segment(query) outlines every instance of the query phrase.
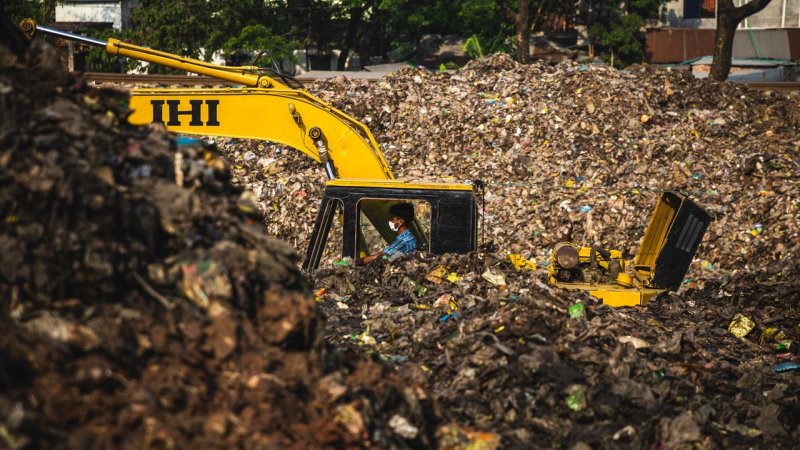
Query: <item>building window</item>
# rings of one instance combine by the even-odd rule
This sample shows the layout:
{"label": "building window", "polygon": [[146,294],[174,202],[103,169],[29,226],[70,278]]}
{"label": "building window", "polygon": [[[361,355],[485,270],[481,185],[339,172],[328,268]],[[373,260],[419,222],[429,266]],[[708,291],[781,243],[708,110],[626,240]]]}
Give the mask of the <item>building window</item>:
{"label": "building window", "polygon": [[684,0],[684,18],[689,19],[716,18],[716,0]]}

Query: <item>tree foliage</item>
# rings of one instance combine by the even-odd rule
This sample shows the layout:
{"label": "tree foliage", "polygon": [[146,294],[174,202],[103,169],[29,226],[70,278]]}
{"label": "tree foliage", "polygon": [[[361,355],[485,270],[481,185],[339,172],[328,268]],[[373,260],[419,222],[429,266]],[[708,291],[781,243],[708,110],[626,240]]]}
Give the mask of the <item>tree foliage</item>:
{"label": "tree foliage", "polygon": [[644,19],[655,18],[658,13],[659,4],[658,0],[630,0],[627,11],[619,8],[619,0],[600,0],[593,2],[596,14],[593,25],[589,28],[592,40],[599,45],[601,50],[605,50],[604,59],[616,66],[623,67],[633,63],[643,61],[644,57],[643,34],[642,30]]}
{"label": "tree foliage", "polygon": [[[133,11],[132,28],[122,38],[137,44],[189,57],[210,60],[214,52],[221,51],[229,64],[250,64],[254,56],[261,55],[256,64],[268,65],[267,53],[281,60],[294,49],[313,47],[322,52],[341,50],[338,66],[343,70],[348,55],[354,51],[365,62],[375,55],[386,55],[391,50],[398,50],[405,56],[413,55],[422,37],[427,34],[442,35],[456,34],[470,37],[469,54],[474,55],[502,52],[516,54],[519,61],[527,60],[529,33],[553,28],[555,22],[561,28],[582,24],[589,25],[590,37],[598,50],[619,66],[643,60],[643,19],[656,16],[660,0],[628,0],[627,9],[621,8],[618,0],[567,1],[551,0],[244,0],[233,2],[226,0],[141,0]],[[94,52],[90,56],[94,66],[117,67],[120,63],[116,59]],[[18,0],[12,4],[30,8],[41,4],[34,0]],[[169,72],[166,68],[150,65],[147,69],[152,72]],[[586,4],[591,4],[591,14],[586,14]],[[54,0],[43,2],[55,4]]]}
{"label": "tree foliage", "polygon": [[[168,2],[160,0],[142,0],[138,7],[133,12],[133,20],[132,37],[134,43],[187,57],[211,59],[211,52],[205,52],[204,49],[222,48],[222,42],[215,41],[219,19],[216,1],[196,0],[179,0]],[[165,73],[171,70],[155,65],[148,65],[148,71],[152,73]]]}
{"label": "tree foliage", "polygon": [[413,53],[420,39],[427,34],[438,34],[445,35],[454,33],[455,28],[453,19],[458,14],[457,3],[440,0],[380,0],[377,6],[378,12],[384,19],[385,23],[384,31],[389,40],[389,46],[398,51],[405,56]]}
{"label": "tree foliage", "polygon": [[513,44],[510,38],[514,33],[513,23],[506,20],[500,7],[496,1],[476,0],[465,0],[460,3],[460,8],[458,12],[458,23],[462,25],[464,30],[457,34],[470,35],[476,38],[481,45],[485,54],[490,54],[498,52],[513,52]]}
{"label": "tree foliage", "polygon": [[642,25],[642,21],[641,17],[635,14],[621,15],[608,22],[603,22],[595,25],[591,28],[591,32],[601,44],[603,46],[608,49],[609,53],[605,58],[612,64],[618,66],[623,66],[642,60],[643,56],[643,46],[639,36]]}
{"label": "tree foliage", "polygon": [[[234,2],[223,0],[141,0],[138,7],[134,9],[131,38],[138,44],[192,58],[210,60],[216,51],[222,50],[225,56],[241,62],[247,52],[270,52],[278,58],[286,56],[297,43],[291,34],[292,25],[281,19],[280,7],[286,7],[286,2],[263,0],[246,0]],[[151,72],[170,72],[166,68],[150,65],[147,70]],[[263,58],[258,62],[267,63]]]}
{"label": "tree foliage", "polygon": [[[278,61],[290,56],[292,49],[298,45],[297,41],[276,35],[271,29],[261,24],[244,26],[239,35],[228,39],[223,46],[223,51],[227,58],[237,65],[256,65],[260,67],[272,67],[272,61],[270,55]],[[256,58],[250,58],[251,53]]]}
{"label": "tree foliage", "polygon": [[54,19],[55,13],[56,0],[8,0],[0,2],[0,16],[5,16],[14,23],[18,23],[23,19],[28,18],[32,18],[41,24],[48,23]]}

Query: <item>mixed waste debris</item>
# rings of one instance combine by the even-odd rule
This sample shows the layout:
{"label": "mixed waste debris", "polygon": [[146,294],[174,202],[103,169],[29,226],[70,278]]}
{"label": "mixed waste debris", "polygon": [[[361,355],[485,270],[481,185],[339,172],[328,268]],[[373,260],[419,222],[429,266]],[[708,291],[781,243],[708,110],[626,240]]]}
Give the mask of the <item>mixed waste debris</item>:
{"label": "mixed waste debris", "polygon": [[[718,279],[739,270],[766,270],[783,279],[795,269],[800,253],[800,161],[800,99],[753,91],[737,85],[697,80],[685,72],[663,70],[643,65],[620,71],[607,67],[566,62],[553,66],[538,64],[521,66],[505,55],[496,55],[472,62],[453,74],[407,68],[389,75],[379,82],[346,79],[318,80],[308,89],[366,124],[374,134],[397,177],[412,180],[487,180],[484,211],[486,238],[501,252],[521,254],[543,269],[549,263],[550,251],[560,240],[588,244],[599,242],[633,256],[657,199],[665,189],[684,192],[714,217],[686,284],[701,289],[707,280]],[[309,238],[326,177],[313,161],[296,151],[257,141],[217,140],[232,161],[235,180],[254,192],[265,212],[268,234],[285,240],[302,251]]]}
{"label": "mixed waste debris", "polygon": [[[127,97],[122,90],[92,89],[62,71],[50,49],[37,42],[22,61],[0,51],[0,307],[0,448],[474,448],[712,448],[791,447],[800,442],[800,310],[800,238],[800,106],[797,101],[638,65],[625,71],[573,63],[522,66],[499,54],[476,61],[451,75],[407,68],[376,83],[341,79],[317,82],[310,89],[370,126],[396,174],[408,179],[487,179],[483,219],[496,251],[462,255],[415,255],[358,268],[338,254],[314,274],[300,274],[295,250],[304,252],[324,185],[324,171],[298,152],[263,142],[217,139],[218,148],[171,137],[161,129],[126,126]],[[681,289],[643,308],[612,309],[581,293],[561,291],[544,283],[550,249],[561,240],[590,243],[600,241],[633,255],[657,196],[666,188],[687,192],[715,218]]]}
{"label": "mixed waste debris", "polygon": [[312,448],[435,447],[438,412],[425,387],[425,379],[405,377],[378,362],[325,349],[322,320],[305,279],[299,272],[296,252],[289,245],[265,235],[261,220],[241,188],[231,185],[229,169],[215,148],[175,139],[163,130],[126,125],[128,94],[122,91],[92,89],[63,71],[51,47],[35,42],[22,62],[0,45],[0,328],[0,449]]}
{"label": "mixed waste debris", "polygon": [[[428,378],[432,397],[439,402],[444,420],[497,434],[502,448],[662,448],[712,448],[793,447],[800,438],[800,358],[796,341],[800,336],[799,283],[772,283],[764,274],[742,273],[725,282],[709,281],[705,287],[667,296],[642,308],[613,309],[582,294],[570,293],[543,284],[541,272],[515,269],[509,260],[490,255],[410,256],[393,264],[383,262],[363,268],[337,266],[320,270],[313,276],[318,302],[326,317],[326,339],[337,347],[361,351],[402,370],[418,365]],[[451,282],[430,276],[443,271],[454,273],[460,278]],[[503,274],[503,280],[485,277],[487,273]]]}
{"label": "mixed waste debris", "polygon": [[[800,259],[800,104],[797,99],[751,91],[738,86],[696,80],[686,74],[637,65],[625,71],[573,63],[521,66],[504,55],[477,60],[453,74],[405,68],[376,83],[341,78],[316,82],[309,89],[370,126],[397,175],[410,179],[488,180],[485,199],[486,240],[492,240],[497,254],[435,257],[417,255],[399,263],[357,268],[334,252],[330,263],[312,275],[317,300],[326,315],[326,339],[337,347],[359,349],[399,368],[419,365],[429,380],[434,398],[441,403],[443,419],[497,434],[503,447],[518,448],[587,445],[592,448],[653,448],[793,446],[800,438],[797,416]],[[544,285],[551,249],[560,241],[604,244],[634,256],[657,197],[668,188],[687,193],[715,219],[680,290],[643,309],[612,310],[581,294],[569,293]],[[298,152],[262,142],[222,140],[220,145],[233,162],[234,180],[254,192],[264,210],[268,231],[304,250],[324,184],[324,174]]]}

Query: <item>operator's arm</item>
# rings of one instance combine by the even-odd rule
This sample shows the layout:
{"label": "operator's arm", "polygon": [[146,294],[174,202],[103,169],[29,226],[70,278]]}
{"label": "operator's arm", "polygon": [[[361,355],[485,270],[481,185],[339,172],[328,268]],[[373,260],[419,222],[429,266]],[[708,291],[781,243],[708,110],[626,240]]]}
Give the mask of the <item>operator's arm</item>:
{"label": "operator's arm", "polygon": [[384,249],[372,255],[367,256],[362,258],[358,261],[361,264],[368,264],[381,257],[391,255],[399,251],[400,247],[400,236],[399,234],[393,243]]}
{"label": "operator's arm", "polygon": [[357,261],[357,265],[365,265],[370,263],[382,256],[384,255],[383,251],[382,251],[372,255],[371,255],[361,258]]}
{"label": "operator's arm", "polygon": [[416,240],[413,235],[409,230],[407,230],[397,236],[393,243],[378,253],[361,258],[358,262],[362,264],[368,264],[377,259],[383,256],[387,256],[391,257],[412,252],[416,249]]}

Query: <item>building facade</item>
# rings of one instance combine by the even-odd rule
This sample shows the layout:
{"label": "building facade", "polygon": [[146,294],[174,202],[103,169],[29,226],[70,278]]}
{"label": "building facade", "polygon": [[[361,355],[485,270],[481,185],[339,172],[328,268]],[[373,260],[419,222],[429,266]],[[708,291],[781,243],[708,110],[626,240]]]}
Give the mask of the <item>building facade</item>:
{"label": "building facade", "polygon": [[[717,0],[672,0],[661,3],[659,18],[660,27],[698,29],[716,29],[716,21]],[[740,29],[759,29],[796,28],[800,27],[800,0],[772,0],[765,9],[743,21],[740,25]],[[733,0],[735,6],[740,6],[750,0]]]}
{"label": "building facade", "polygon": [[80,0],[76,1],[71,1],[59,2],[56,7],[55,14],[56,23],[99,23],[108,24],[115,29],[119,30],[130,26],[131,21],[132,11],[138,1],[134,0],[121,0],[117,1],[101,0]]}
{"label": "building facade", "polygon": [[[716,24],[717,0],[670,0],[662,3],[658,23],[647,30],[646,53],[648,60],[653,63],[676,63],[695,59],[713,54]],[[747,59],[769,59],[800,62],[800,0],[772,0],[765,9],[741,22],[735,36],[733,54],[734,58]],[[740,6],[750,0],[733,0],[735,6]]]}

